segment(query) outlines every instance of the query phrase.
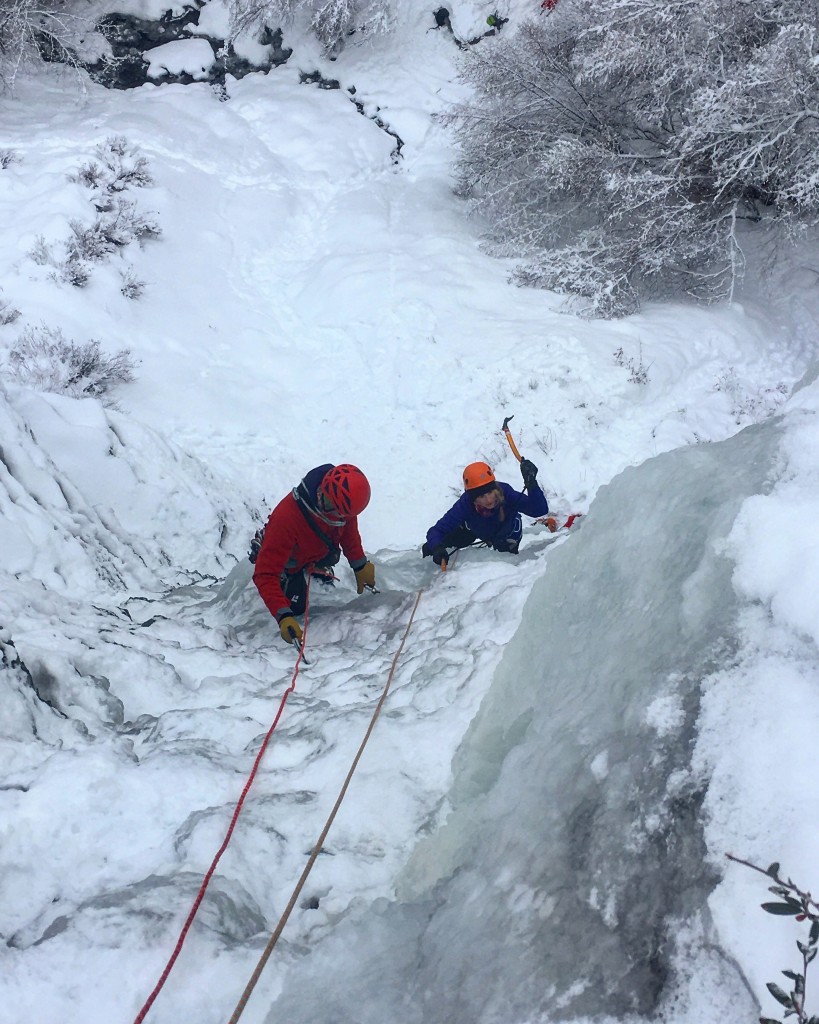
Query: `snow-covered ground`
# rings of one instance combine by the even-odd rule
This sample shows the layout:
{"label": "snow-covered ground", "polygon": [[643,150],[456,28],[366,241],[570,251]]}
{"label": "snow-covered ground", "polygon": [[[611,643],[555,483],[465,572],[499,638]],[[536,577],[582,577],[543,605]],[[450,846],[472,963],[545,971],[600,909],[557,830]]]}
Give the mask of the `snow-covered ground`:
{"label": "snow-covered ground", "polygon": [[[22,314],[0,328],[2,360],[26,326],[60,329],[66,339],[132,351],[138,380],[120,390],[118,410],[22,387],[4,366],[0,388],[0,638],[5,656],[0,697],[0,1022],[133,1020],[158,979],[293,672],[294,659],[252,586],[245,550],[260,517],[316,463],[354,461],[370,476],[374,496],[360,523],[381,593],[358,596],[347,570],[333,593],[314,593],[304,667],[183,952],[148,1020],[227,1020],[322,828],[377,702],[419,589],[424,588],[390,696],[307,887],[243,1019],[273,1021],[517,1022],[656,1011],[673,1023],[751,1019],[754,996],[775,1015],[763,984],[795,964],[797,925],[761,914],[764,881],[724,862],[725,851],[782,867],[811,889],[819,792],[811,755],[819,721],[818,384],[792,388],[815,364],[812,294],[799,278],[799,317],[749,296],[731,307],[654,306],[623,322],[584,322],[565,314],[560,296],[510,287],[451,191],[452,145],[434,115],[459,95],[453,40],[412,4],[393,35],[326,60],[304,40],[285,67],[230,83],[225,103],[205,84],[110,93],[53,71],[3,100],[3,148],[16,156],[0,173],[2,298]],[[556,537],[530,526],[519,560],[472,550],[444,577],[418,553],[426,530],[455,497],[463,464],[485,458],[513,485],[520,475],[499,427],[510,414],[518,446],[533,461],[555,510],[587,512],[578,530]],[[60,253],[72,222],[93,220],[92,190],[71,177],[113,136],[123,136],[146,157],[155,184],[128,192],[140,209],[154,212],[163,234],[96,264],[84,289],[54,280],[55,267],[30,253]],[[317,70],[342,82],[337,92],[299,83],[299,72]],[[475,2],[460,11],[465,36],[492,10]],[[139,300],[120,293],[125,268],[147,285]],[[354,97],[402,138],[404,148],[350,101]]]}

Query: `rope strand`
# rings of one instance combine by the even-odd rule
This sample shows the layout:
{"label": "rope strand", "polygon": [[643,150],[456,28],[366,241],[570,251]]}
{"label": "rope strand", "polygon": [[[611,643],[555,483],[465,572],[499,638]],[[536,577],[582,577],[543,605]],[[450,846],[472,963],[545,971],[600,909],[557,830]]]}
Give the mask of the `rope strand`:
{"label": "rope strand", "polygon": [[393,660],[385,686],[362,741],[355,756],[330,814],[285,909],[278,922],[244,990],[230,1019],[228,1024],[237,1024],[285,926],[323,845],[349,786],[353,775],[373,730],[390,689],[398,660],[402,652],[424,589],[418,591],[405,631]]}
{"label": "rope strand", "polygon": [[188,933],[204,897],[209,884],[218,864],[230,841],[245,800],[254,780],[270,739],[282,715],[288,696],[294,691],[307,638],[310,577],[308,572],[303,642],[300,648],[289,686],[284,693],[274,720],[265,736],[233,813],[230,823],[222,843],[205,875],[191,909],[181,931],[174,949],[156,985],[135,1019],[134,1024],[142,1024],[153,1003],[164,985],[181,951]]}

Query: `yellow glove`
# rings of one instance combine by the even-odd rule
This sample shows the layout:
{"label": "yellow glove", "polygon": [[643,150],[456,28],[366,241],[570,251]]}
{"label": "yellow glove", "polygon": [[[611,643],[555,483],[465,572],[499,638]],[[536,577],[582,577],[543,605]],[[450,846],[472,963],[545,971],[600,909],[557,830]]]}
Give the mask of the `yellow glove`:
{"label": "yellow glove", "polygon": [[359,569],[355,570],[355,574],[357,585],[357,593],[361,595],[366,587],[375,587],[375,570],[374,565],[368,561]]}
{"label": "yellow glove", "polygon": [[291,615],[286,615],[278,622],[282,639],[287,643],[293,643],[294,640],[301,642],[303,637],[303,632],[301,627],[295,618]]}

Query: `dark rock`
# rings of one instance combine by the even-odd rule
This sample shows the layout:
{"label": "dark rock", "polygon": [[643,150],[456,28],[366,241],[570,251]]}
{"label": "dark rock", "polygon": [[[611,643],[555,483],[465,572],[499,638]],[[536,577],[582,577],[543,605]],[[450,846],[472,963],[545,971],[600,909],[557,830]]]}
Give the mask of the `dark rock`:
{"label": "dark rock", "polygon": [[[233,47],[220,38],[191,32],[191,26],[198,25],[203,4],[197,0],[196,5],[187,7],[183,13],[175,17],[169,9],[156,21],[119,13],[108,14],[97,23],[96,28],[109,43],[112,54],[92,64],[84,63],[45,37],[40,42],[40,52],[45,60],[66,62],[85,68],[93,80],[108,88],[127,89],[139,87],[147,83],[158,85],[169,83],[189,84],[198,81],[208,82],[224,91],[226,74],[238,79],[252,72],[265,72],[288,61],[293,51],[284,46],[281,29],[262,28],[259,38],[260,43],[269,48],[266,60],[255,64],[236,54]],[[148,78],[149,63],[143,55],[153,49],[169,42],[189,39],[203,39],[209,43],[216,58],[206,78],[195,78],[188,73],[165,74],[158,78]]]}
{"label": "dark rock", "polygon": [[334,79],[325,79],[318,70],[313,72],[300,72],[300,84],[316,84],[320,89],[337,90],[341,88],[340,83]]}

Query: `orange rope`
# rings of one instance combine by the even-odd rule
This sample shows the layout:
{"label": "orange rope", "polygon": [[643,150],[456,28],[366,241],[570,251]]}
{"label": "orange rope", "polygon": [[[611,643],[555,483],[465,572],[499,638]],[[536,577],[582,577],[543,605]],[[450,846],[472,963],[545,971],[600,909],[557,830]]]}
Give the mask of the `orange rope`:
{"label": "orange rope", "polygon": [[394,675],[398,659],[401,654],[423,592],[423,587],[418,593],[407,625],[398,649],[393,659],[386,684],[374,712],[364,737],[358,749],[332,810],[288,903],[260,958],[244,991],[228,1023],[235,1024],[239,1020],[283,930],[327,836],[347,790],[388,694]]}
{"label": "orange rope", "polygon": [[303,639],[294,668],[290,684],[283,695],[275,718],[265,736],[234,811],[228,828],[222,843],[205,875],[192,907],[181,931],[174,949],[156,985],[135,1019],[134,1024],[142,1024],[153,1003],[164,985],[180,953],[190,928],[206,893],[207,888],[219,862],[229,843],[246,797],[254,780],[270,739],[282,715],[287,698],[294,690],[301,663],[307,636],[309,595],[311,577],[308,572]]}

